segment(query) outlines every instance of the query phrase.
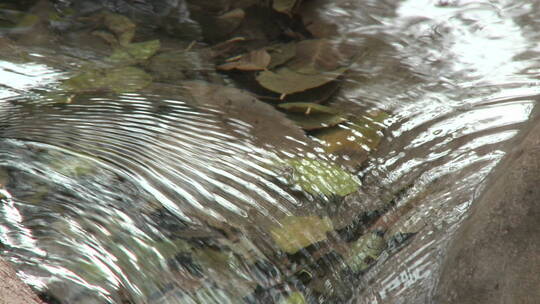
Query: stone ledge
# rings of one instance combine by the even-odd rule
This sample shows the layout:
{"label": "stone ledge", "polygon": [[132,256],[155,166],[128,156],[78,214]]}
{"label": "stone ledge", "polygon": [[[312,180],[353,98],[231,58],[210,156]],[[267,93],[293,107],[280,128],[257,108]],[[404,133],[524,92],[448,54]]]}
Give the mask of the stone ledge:
{"label": "stone ledge", "polygon": [[524,139],[509,152],[505,159],[490,176],[482,194],[474,203],[468,216],[460,227],[448,249],[437,288],[434,293],[435,297],[433,303],[486,304],[540,304],[540,145],[540,120],[533,118],[534,124],[524,135]]}

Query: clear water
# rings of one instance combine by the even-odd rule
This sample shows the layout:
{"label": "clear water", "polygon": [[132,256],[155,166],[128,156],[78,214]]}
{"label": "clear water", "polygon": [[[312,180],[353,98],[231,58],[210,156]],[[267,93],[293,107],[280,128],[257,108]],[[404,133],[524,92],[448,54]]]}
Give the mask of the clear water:
{"label": "clear water", "polygon": [[[301,289],[308,302],[330,301],[291,277],[290,272],[305,264],[278,252],[269,240],[268,229],[288,215],[330,215],[335,222],[347,221],[382,201],[391,199],[396,205],[379,221],[391,223],[386,234],[413,233],[414,237],[399,249],[386,251],[366,273],[326,281],[327,288],[340,295],[332,301],[358,303],[428,303],[446,244],[478,192],[485,177],[510,148],[508,143],[528,122],[538,93],[540,26],[536,1],[312,1],[323,21],[337,24],[340,37],[358,48],[359,58],[344,79],[334,105],[355,112],[378,109],[391,113],[382,143],[356,172],[363,184],[358,194],[341,208],[331,209],[327,202],[294,191],[283,180],[284,173],[272,166],[273,160],[289,156],[328,158],[310,144],[310,139],[281,121],[261,127],[276,128],[272,133],[262,129],[245,112],[195,104],[178,96],[175,87],[163,86],[128,94],[84,94],[67,104],[49,103],[46,92],[92,54],[65,46],[29,44],[18,46],[30,55],[22,62],[16,53],[0,60],[0,181],[12,198],[0,201],[0,240],[3,256],[12,263],[23,280],[39,291],[46,291],[63,303],[229,303],[282,301],[287,294]],[[313,268],[325,268],[329,277],[340,272],[339,263],[327,258]],[[264,119],[271,120],[271,115],[257,113]],[[199,263],[190,260],[194,251]]]}

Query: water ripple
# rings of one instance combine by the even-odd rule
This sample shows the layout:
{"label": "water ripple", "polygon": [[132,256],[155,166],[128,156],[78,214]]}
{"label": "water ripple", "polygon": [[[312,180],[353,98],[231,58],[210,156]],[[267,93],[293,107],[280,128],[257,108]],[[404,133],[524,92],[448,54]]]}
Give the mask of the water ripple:
{"label": "water ripple", "polygon": [[[46,64],[0,61],[0,181],[8,192],[0,202],[0,241],[5,256],[15,265],[21,277],[38,290],[46,290],[68,303],[91,301],[99,303],[237,303],[240,299],[267,304],[294,290],[304,288],[308,299],[316,304],[317,293],[302,284],[320,268],[327,273],[326,289],[349,295],[350,303],[422,303],[428,301],[445,245],[474,200],[486,176],[508,150],[512,139],[529,123],[538,95],[538,44],[540,28],[537,4],[484,1],[332,1],[314,0],[305,5],[319,4],[321,22],[339,23],[340,38],[363,51],[346,75],[334,105],[359,116],[369,110],[382,110],[393,114],[385,123],[385,137],[379,146],[356,171],[363,187],[344,201],[331,197],[319,198],[299,191],[285,181],[288,171],[276,165],[278,160],[289,157],[332,160],[310,137],[279,116],[250,109],[227,111],[218,105],[197,103],[172,93],[156,94],[153,90],[121,94],[81,94],[71,103],[59,104],[42,94],[64,74]],[[278,251],[267,230],[292,215],[322,215],[340,224],[372,212],[371,205],[384,204],[384,214],[370,227],[343,226],[325,233],[330,242],[306,247],[299,254],[287,255]],[[356,233],[383,230],[388,244],[394,235],[415,235],[407,246],[390,249],[364,274],[341,278],[343,242],[337,242],[349,228]],[[257,285],[257,300],[246,296]],[[267,124],[257,125],[257,113]],[[193,262],[192,252],[197,253],[198,263]]]}

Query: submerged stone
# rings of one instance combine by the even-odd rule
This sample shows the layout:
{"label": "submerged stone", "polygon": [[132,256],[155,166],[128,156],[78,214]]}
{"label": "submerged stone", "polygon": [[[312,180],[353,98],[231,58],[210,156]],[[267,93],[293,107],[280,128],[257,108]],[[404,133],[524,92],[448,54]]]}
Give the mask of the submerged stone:
{"label": "submerged stone", "polygon": [[496,303],[540,303],[540,229],[539,221],[540,215],[540,148],[540,124],[537,118],[534,127],[530,129],[522,142],[514,145],[510,153],[488,178],[483,193],[471,208],[469,215],[453,238],[446,252],[442,269],[433,300],[437,303],[487,304]]}

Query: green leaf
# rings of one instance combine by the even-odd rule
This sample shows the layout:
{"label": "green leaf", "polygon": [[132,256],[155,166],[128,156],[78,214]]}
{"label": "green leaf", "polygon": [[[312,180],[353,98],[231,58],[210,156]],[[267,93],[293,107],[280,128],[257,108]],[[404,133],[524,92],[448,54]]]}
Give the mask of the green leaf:
{"label": "green leaf", "polygon": [[103,18],[104,25],[112,32],[116,35],[118,40],[119,44],[125,46],[129,44],[133,38],[135,34],[136,25],[129,18],[122,15],[110,13],[104,13]]}
{"label": "green leaf", "polygon": [[301,92],[289,95],[286,95],[283,101],[288,103],[297,102],[308,102],[312,103],[323,104],[329,100],[334,94],[338,89],[340,87],[340,83],[337,81],[333,81],[316,88],[311,89]]}
{"label": "green leaf", "polygon": [[279,303],[280,304],[307,304],[307,302],[302,293],[298,292],[291,292],[287,297],[282,299]]}
{"label": "green leaf", "polygon": [[208,248],[198,248],[193,253],[195,259],[211,276],[211,278],[217,285],[225,290],[231,290],[233,287],[236,295],[243,297],[253,292],[253,291],[256,286],[253,281],[245,277],[241,266],[242,262],[232,251],[219,250]]}
{"label": "green leaf", "polygon": [[278,105],[278,107],[292,113],[288,113],[287,117],[293,121],[298,125],[305,130],[312,130],[334,126],[347,120],[342,116],[338,110],[326,106],[313,103],[301,102],[297,103],[283,103]]}
{"label": "green leaf", "polygon": [[[268,48],[271,57],[276,57],[276,62],[270,62],[269,68],[277,68],[271,71],[264,71],[258,74],[256,78],[257,82],[263,87],[271,91],[287,95],[294,93],[301,92],[321,86],[336,79],[347,70],[352,55],[348,50],[344,49],[343,45],[326,39],[313,39],[311,40],[304,40],[293,45],[284,45]],[[283,56],[279,55],[280,47],[284,52]],[[272,49],[276,50],[276,56],[271,51]],[[291,53],[294,48],[294,55],[291,59]]]}
{"label": "green leaf", "polygon": [[289,112],[303,113],[307,115],[312,114],[339,114],[340,112],[339,110],[326,106],[314,103],[302,102],[295,102],[293,103],[282,103],[278,105],[278,107],[285,110]]}
{"label": "green leaf", "polygon": [[303,158],[297,158],[295,159],[289,159],[285,161],[288,166],[290,166],[293,172],[290,182],[299,185],[305,191],[312,194],[335,195],[345,196],[356,191],[360,185],[360,181],[354,176],[335,164],[318,160]]}
{"label": "green leaf", "polygon": [[147,69],[151,71],[156,78],[163,81],[173,81],[175,82],[180,80],[201,78],[201,74],[203,71],[210,70],[211,67],[206,65],[205,62],[207,62],[200,52],[196,52],[181,50],[170,51],[162,52],[152,57],[148,62]]}
{"label": "green leaf", "polygon": [[107,59],[116,64],[120,64],[129,65],[142,62],[148,59],[154,55],[160,48],[160,41],[158,40],[145,41],[147,42],[133,43],[128,45],[122,48],[118,48],[114,50],[112,55]]}
{"label": "green leaf", "polygon": [[110,89],[116,93],[127,92],[131,92],[139,90],[149,85],[152,81],[151,76],[142,70],[134,67],[124,67],[110,70],[106,75],[106,80]]}
{"label": "green leaf", "polygon": [[290,14],[295,7],[298,1],[299,0],[273,0],[273,9],[279,12],[283,13]]}
{"label": "green leaf", "polygon": [[103,71],[99,70],[89,70],[64,81],[63,86],[66,90],[79,92],[99,90],[107,86],[105,82],[105,75]]}
{"label": "green leaf", "polygon": [[296,114],[287,114],[287,117],[291,120],[295,122],[298,126],[307,131],[326,128],[331,127],[346,121],[346,119],[342,115],[324,114],[312,114],[308,115]]}
{"label": "green leaf", "polygon": [[142,70],[134,67],[123,67],[104,70],[89,70],[64,81],[62,85],[63,88],[69,91],[78,93],[82,92],[103,91],[112,91],[116,93],[131,92],[144,88],[152,82],[152,77]]}
{"label": "green leaf", "polygon": [[280,226],[273,227],[270,231],[273,240],[278,245],[280,249],[287,253],[292,254],[310,245],[324,240],[327,238],[326,233],[333,230],[332,223],[328,217],[321,218],[317,216],[289,216],[280,220]]}
{"label": "green leaf", "polygon": [[240,8],[236,8],[223,14],[215,19],[215,24],[216,28],[212,29],[216,31],[215,35],[225,37],[231,33],[240,26],[244,19],[246,14],[244,10]]}
{"label": "green leaf", "polygon": [[311,39],[301,41],[296,44],[296,49],[295,60],[288,65],[289,67],[297,72],[311,74],[317,74],[324,71],[333,71],[341,67],[348,65],[352,55],[344,52],[338,43],[327,39]]}
{"label": "green leaf", "polygon": [[318,87],[336,79],[348,69],[346,67],[340,68],[333,71],[325,72],[318,72],[311,70],[311,73],[299,73],[287,67],[281,67],[274,71],[264,71],[258,74],[256,77],[257,82],[263,87],[271,91],[282,94],[290,94]]}
{"label": "green leaf", "polygon": [[246,71],[251,71],[264,70],[270,64],[271,58],[269,54],[264,50],[255,50],[243,55],[235,61],[225,63],[217,67],[218,70],[230,70],[234,69]]}
{"label": "green leaf", "polygon": [[94,158],[83,155],[62,152],[51,150],[40,155],[43,161],[48,163],[54,171],[65,176],[76,178],[88,177],[97,174],[99,170]]}
{"label": "green leaf", "polygon": [[335,128],[328,128],[319,132],[314,136],[321,140],[322,145],[327,153],[332,153],[340,155],[346,155],[350,159],[356,159],[362,161],[366,158],[368,153],[378,147],[382,138],[382,134],[380,131],[386,127],[383,122],[390,116],[382,110],[374,113],[368,114],[349,121]]}
{"label": "green leaf", "polygon": [[362,236],[350,246],[350,254],[346,261],[350,268],[355,272],[366,270],[373,262],[377,260],[380,255],[386,247],[386,243],[383,237],[377,233],[371,232]]}
{"label": "green leaf", "polygon": [[296,43],[287,43],[285,44],[278,44],[270,46],[265,50],[270,54],[271,58],[270,65],[269,63],[268,69],[273,69],[277,67],[286,63],[295,57],[296,51]]}

